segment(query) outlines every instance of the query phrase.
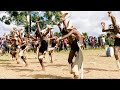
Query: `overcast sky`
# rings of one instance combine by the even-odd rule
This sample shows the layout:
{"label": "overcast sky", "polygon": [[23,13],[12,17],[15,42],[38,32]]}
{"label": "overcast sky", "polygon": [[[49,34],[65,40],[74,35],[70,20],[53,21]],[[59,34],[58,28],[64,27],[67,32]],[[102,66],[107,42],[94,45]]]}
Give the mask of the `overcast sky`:
{"label": "overcast sky", "polygon": [[[70,17],[68,18],[74,27],[76,27],[82,34],[82,32],[86,32],[89,34],[87,35],[99,36],[101,34],[105,34],[101,32],[101,21],[105,21],[106,23],[106,29],[110,23],[111,25],[111,21],[109,17],[108,16],[107,11],[69,11],[70,15]],[[9,31],[9,29],[11,26],[6,25],[1,22],[0,23],[0,31],[1,29],[0,34],[1,37],[4,33]],[[119,24],[120,26],[120,11],[113,11],[113,15],[115,16],[117,20],[117,24]],[[4,11],[0,11],[0,17],[4,15],[5,13]],[[54,31],[58,31],[60,30],[56,27],[58,26],[55,26]]]}

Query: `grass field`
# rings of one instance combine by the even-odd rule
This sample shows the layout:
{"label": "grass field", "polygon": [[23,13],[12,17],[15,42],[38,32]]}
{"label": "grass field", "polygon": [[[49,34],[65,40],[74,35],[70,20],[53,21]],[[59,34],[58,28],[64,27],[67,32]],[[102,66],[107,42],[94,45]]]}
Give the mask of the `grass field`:
{"label": "grass field", "polygon": [[[54,52],[53,61],[55,62],[51,63],[50,64],[50,59],[47,52],[44,62],[44,63],[46,71],[42,71],[38,59],[37,61],[37,56],[36,54],[32,52],[28,52],[28,57],[27,62],[28,60],[29,66],[27,67],[25,67],[25,64],[20,59],[20,64],[16,64],[16,61],[12,60],[11,61],[11,56],[8,54],[1,56],[0,57],[0,78],[3,79],[73,79],[73,75],[70,74],[68,68],[68,64],[67,60],[69,52],[70,51],[62,51],[60,52]],[[83,50],[84,60],[84,79],[120,79],[120,71],[117,70],[116,62],[114,57],[106,57],[104,49],[98,49],[94,50],[88,49],[90,50]]]}

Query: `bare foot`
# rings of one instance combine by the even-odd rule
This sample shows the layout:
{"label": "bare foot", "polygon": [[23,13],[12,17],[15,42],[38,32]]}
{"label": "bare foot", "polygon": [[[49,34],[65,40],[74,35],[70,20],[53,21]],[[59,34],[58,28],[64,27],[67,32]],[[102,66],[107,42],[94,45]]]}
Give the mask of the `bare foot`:
{"label": "bare foot", "polygon": [[28,64],[26,64],[25,67],[28,67]]}
{"label": "bare foot", "polygon": [[74,75],[74,79],[80,79],[78,75]]}
{"label": "bare foot", "polygon": [[53,63],[53,61],[50,62]]}
{"label": "bare foot", "polygon": [[19,60],[18,62],[17,60],[17,64],[20,64]]}
{"label": "bare foot", "polygon": [[45,67],[44,68],[43,66],[42,71],[45,71]]}

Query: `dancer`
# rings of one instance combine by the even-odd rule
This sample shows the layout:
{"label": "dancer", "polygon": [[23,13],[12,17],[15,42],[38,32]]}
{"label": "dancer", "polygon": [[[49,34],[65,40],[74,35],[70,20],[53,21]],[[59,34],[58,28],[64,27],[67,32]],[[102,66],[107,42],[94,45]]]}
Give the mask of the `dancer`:
{"label": "dancer", "polygon": [[[42,67],[42,70],[45,71],[45,68],[43,62],[43,58],[45,57],[45,53],[48,49],[48,39],[47,35],[50,31],[52,28],[52,26],[51,28],[49,24],[46,29],[41,31],[39,24],[39,21],[36,21],[37,29],[38,35],[37,33],[38,36],[36,37],[40,38],[37,40],[40,40],[40,44],[38,54],[38,59]],[[36,38],[30,36],[31,38],[36,39]]]}
{"label": "dancer", "polygon": [[101,22],[102,28],[102,32],[109,32],[109,31],[114,33],[114,36],[113,36],[115,40],[114,45],[114,54],[116,61],[118,69],[120,70],[120,60],[118,54],[118,53],[120,49],[120,29],[116,23],[116,19],[115,18],[112,14],[112,12],[108,12],[108,16],[111,17],[111,21],[112,21],[113,28],[109,27],[111,28],[107,29],[105,27],[105,23],[103,22]]}
{"label": "dancer", "polygon": [[12,34],[12,38],[7,38],[7,41],[8,39],[11,43],[11,49],[10,54],[12,55],[12,59],[16,59],[18,65],[20,62],[18,60],[18,55],[20,48],[21,38],[20,40],[17,30],[16,32],[16,28],[13,28]]}
{"label": "dancer", "polygon": [[[82,67],[83,63],[83,55],[81,49],[81,43],[80,43],[82,38],[84,37],[78,32],[80,31],[76,31],[78,30],[72,26],[70,27],[68,27],[68,25],[69,21],[66,25],[65,19],[63,17],[62,19],[64,26],[64,27],[65,28],[61,29],[60,24],[59,22],[58,26],[61,32],[64,36],[60,38],[57,39],[57,42],[59,42],[59,41],[64,39],[67,38],[68,38],[69,42],[70,42],[71,48],[68,59],[68,64],[69,62],[71,69],[72,67],[71,72],[72,73],[74,74],[74,78],[78,79],[80,74],[79,75],[79,71]],[[75,62],[73,62],[73,58],[75,55],[76,59]],[[75,67],[77,66],[77,68],[75,71]],[[82,75],[81,77],[83,78]]]}

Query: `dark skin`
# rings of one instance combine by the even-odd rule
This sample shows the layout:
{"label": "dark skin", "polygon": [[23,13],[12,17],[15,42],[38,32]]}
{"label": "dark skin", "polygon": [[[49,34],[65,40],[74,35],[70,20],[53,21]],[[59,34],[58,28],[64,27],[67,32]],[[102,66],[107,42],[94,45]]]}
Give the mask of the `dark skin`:
{"label": "dark skin", "polygon": [[[15,34],[18,34],[14,32],[13,33],[13,37],[11,39],[8,37],[5,38],[11,42],[11,46],[13,45],[17,46],[15,45],[20,45],[21,41],[22,40],[18,37],[16,40]],[[11,53],[12,55],[12,59],[14,56],[17,62],[17,64],[21,63],[18,61],[18,55],[17,51],[13,51],[15,52]]]}
{"label": "dark skin", "polygon": [[[34,49],[34,53],[38,54],[38,53],[37,50],[38,52],[39,43],[38,43],[40,39],[38,36],[37,38],[35,34],[35,36],[30,35],[30,33],[28,33],[29,37],[32,41],[33,49]],[[35,58],[36,58],[36,57],[35,56]]]}
{"label": "dark skin", "polygon": [[14,33],[12,40],[13,44],[18,45],[20,45],[21,41],[21,40],[18,36],[17,41]]}
{"label": "dark skin", "polygon": [[113,25],[115,26],[116,24],[116,20],[114,16],[113,17],[111,10],[110,12],[109,10],[108,15],[111,19]]}
{"label": "dark skin", "polygon": [[[16,41],[15,37],[15,33],[13,36],[12,41],[14,45],[19,45],[20,47],[20,48],[28,43],[27,42],[23,37],[22,39],[21,32],[19,30],[16,34],[18,37]],[[22,60],[24,61],[26,65],[24,66],[28,66],[28,64],[26,60],[26,56],[24,56],[26,55],[22,56]],[[25,50],[24,48],[23,53],[25,53],[26,49]],[[24,43],[24,41],[25,41],[25,42]],[[17,56],[16,57],[17,59]]]}
{"label": "dark skin", "polygon": [[[19,45],[20,47],[20,48],[28,43],[26,42],[22,42],[25,41],[22,37],[21,34],[21,32],[19,31],[16,33],[13,33],[13,38],[11,40],[8,36],[7,39],[8,41],[9,39],[12,43],[12,45]],[[25,63],[27,67],[28,65],[28,64],[26,60],[26,57],[22,57],[22,59]],[[17,53],[18,52],[14,53],[12,57],[14,56],[16,59],[17,61],[18,59]],[[17,41],[15,35],[16,34],[18,36],[17,39]],[[17,63],[19,63],[18,60]],[[25,51],[25,50],[24,49],[24,51]]]}
{"label": "dark skin", "polygon": [[[79,30],[78,32],[76,28],[74,28],[72,29],[67,30],[68,34],[64,35],[62,38],[58,38],[57,41],[58,43],[61,39],[62,40],[66,38],[68,38],[68,40],[70,43],[71,44],[76,37],[77,40],[81,40],[81,38],[83,38],[81,34],[80,35]],[[73,61],[72,63],[73,58],[76,54],[75,55],[76,52],[72,50],[71,50],[69,54],[68,61],[69,65],[70,63],[72,67]],[[69,24],[65,23],[65,20],[63,18],[63,23],[65,28],[67,28],[67,25]],[[62,30],[60,26],[60,24],[58,24],[58,26],[60,30],[61,32]],[[69,22],[68,21],[68,23],[69,23]]]}
{"label": "dark skin", "polygon": [[[113,29],[107,29],[105,28],[105,23],[104,22],[101,22],[101,25],[102,25],[102,32],[113,32],[114,33],[114,35],[112,35],[113,38],[119,38],[118,36],[115,35],[116,34],[116,32],[115,33]],[[110,36],[111,36],[111,35]]]}
{"label": "dark skin", "polygon": [[105,22],[101,22],[102,30],[102,32],[114,32],[113,29],[105,29]]}
{"label": "dark skin", "polygon": [[110,12],[109,10],[108,15],[111,19],[111,21],[114,27],[114,29],[105,29],[105,23],[103,22],[101,22],[102,28],[102,32],[108,32],[108,31],[112,32],[116,34],[116,33],[120,33],[120,30],[117,26],[116,22],[116,18],[113,16],[111,10]]}
{"label": "dark skin", "polygon": [[[38,37],[42,40],[47,40],[47,35],[51,29],[49,28],[48,27],[47,31],[43,34],[40,33],[41,30],[39,25],[39,21],[36,22],[38,32],[40,36]],[[39,61],[42,67],[43,72],[45,69],[43,62],[43,58],[40,59],[39,57]],[[38,53],[38,57],[42,55],[44,55],[44,53],[40,52]]]}
{"label": "dark skin", "polygon": [[[69,39],[67,39],[71,42],[69,43],[73,43],[71,41],[75,40],[72,38],[74,37],[78,40],[80,41],[82,37],[83,38],[81,34],[78,32],[80,31],[78,31],[74,28],[75,29],[71,29],[69,33],[61,38],[60,40],[60,38],[56,41],[62,40],[69,37]],[[75,52],[71,50],[69,56],[68,60],[69,64],[70,64],[74,63],[72,62],[73,58],[74,57],[76,52]],[[74,36],[72,36],[73,33]]]}
{"label": "dark skin", "polygon": [[[51,29],[50,31],[50,43],[52,43],[54,39],[53,37],[54,37],[53,31]],[[53,60],[52,55],[53,51],[49,51],[49,55],[51,59],[51,63],[53,63]]]}
{"label": "dark skin", "polygon": [[[102,32],[109,32],[109,31],[114,33],[114,35],[112,35],[112,38],[120,38],[120,36],[116,35],[118,32],[119,34],[118,30],[119,32],[118,28],[114,28],[114,30],[112,29],[105,29],[105,23],[103,22],[101,22],[102,28]],[[116,60],[119,60],[118,53],[120,49],[118,46],[114,46],[114,50],[115,54],[114,55]],[[116,20],[115,17],[110,13],[112,12],[108,12],[108,14],[111,18],[112,23],[115,27],[116,24]]]}
{"label": "dark skin", "polygon": [[[26,48],[23,50],[24,56],[21,57],[24,62],[25,62],[25,66],[28,66],[28,63],[26,59],[27,59],[25,53],[26,55],[26,52],[27,48]],[[25,46],[23,45],[27,45],[27,39],[26,41],[24,37],[23,40],[21,37],[22,41],[20,47]]]}
{"label": "dark skin", "polygon": [[111,19],[111,21],[114,27],[114,32],[116,33],[120,33],[120,31],[118,27],[117,26],[116,22],[116,18],[113,16],[111,10],[110,12],[109,10],[108,15]]}

